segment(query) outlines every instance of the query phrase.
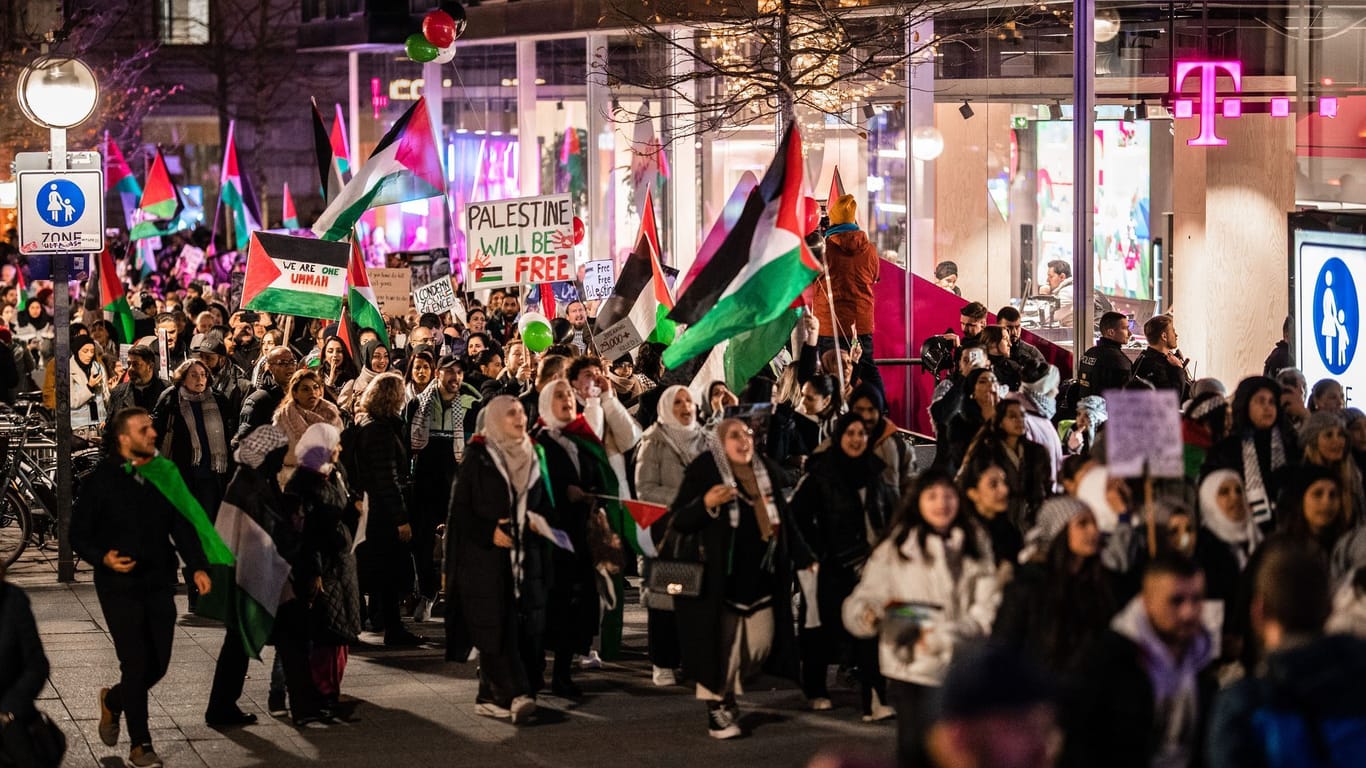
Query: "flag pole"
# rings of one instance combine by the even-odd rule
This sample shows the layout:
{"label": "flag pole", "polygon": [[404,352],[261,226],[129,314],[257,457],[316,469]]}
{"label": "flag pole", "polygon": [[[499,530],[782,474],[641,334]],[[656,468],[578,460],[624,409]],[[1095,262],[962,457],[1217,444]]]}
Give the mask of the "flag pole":
{"label": "flag pole", "polygon": [[845,386],[845,381],[842,364],[842,354],[840,346],[841,329],[838,323],[833,300],[833,294],[828,264],[823,264],[822,272],[829,306],[832,325],[836,358],[836,370],[841,398],[844,398]]}

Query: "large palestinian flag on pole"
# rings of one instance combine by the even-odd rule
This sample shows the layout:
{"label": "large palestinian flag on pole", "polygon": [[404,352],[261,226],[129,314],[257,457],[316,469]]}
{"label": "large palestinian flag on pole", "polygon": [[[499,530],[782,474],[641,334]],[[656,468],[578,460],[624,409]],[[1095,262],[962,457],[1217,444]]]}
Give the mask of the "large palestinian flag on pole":
{"label": "large palestinian flag on pole", "polygon": [[131,230],[130,239],[135,240],[171,234],[181,228],[179,217],[184,205],[178,189],[171,180],[162,152],[158,148],[148,173],[139,204],[142,219]]}
{"label": "large palestinian flag on pole", "polygon": [[630,352],[646,341],[668,344],[674,341],[675,325],[667,316],[673,305],[660,260],[660,249],[653,208],[652,195],[647,189],[640,230],[634,250],[628,258],[615,284],[612,295],[605,301],[598,313],[595,345],[604,359],[610,361]]}
{"label": "large palestinian flag on pole", "polygon": [[663,354],[664,365],[672,369],[725,341],[785,317],[792,309],[793,302],[820,273],[820,266],[806,246],[801,230],[804,173],[800,134],[791,123],[759,187],[752,191],[740,217],[710,262],[678,300],[668,318],[690,325]]}
{"label": "large palestinian flag on pole", "polygon": [[320,185],[319,189],[325,203],[331,203],[339,196],[345,184],[345,175],[342,169],[344,160],[338,156],[333,139],[329,134],[315,100],[312,106],[313,134],[316,158],[319,171]]}
{"label": "large palestinian flag on pole", "polygon": [[351,170],[349,144],[341,104],[334,103],[335,112],[334,119],[329,137],[333,155],[336,160],[343,181],[349,181],[351,177]]}
{"label": "large palestinian flag on pole", "polygon": [[227,136],[220,180],[220,198],[231,220],[234,237],[235,249],[240,251],[248,247],[251,232],[261,229],[259,207],[254,197],[249,195],[245,180],[239,166],[235,144],[235,121],[230,121]]}
{"label": "large palestinian flag on pole", "polygon": [[421,98],[399,119],[336,199],[330,202],[313,227],[314,233],[323,240],[341,240],[351,235],[353,227],[367,209],[439,196],[445,193],[444,175],[433,129],[428,114],[427,99]]}
{"label": "large palestinian flag on pole", "polygon": [[350,248],[348,244],[257,231],[252,234],[248,250],[242,297],[243,308],[260,311],[336,320],[340,317],[347,281],[347,268]]}

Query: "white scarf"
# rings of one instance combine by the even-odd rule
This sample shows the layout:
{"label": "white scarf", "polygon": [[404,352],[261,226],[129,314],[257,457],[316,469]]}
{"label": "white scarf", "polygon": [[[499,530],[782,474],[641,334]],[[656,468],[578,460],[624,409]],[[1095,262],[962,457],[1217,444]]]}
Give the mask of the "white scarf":
{"label": "white scarf", "polygon": [[687,393],[687,387],[680,385],[673,385],[665,390],[658,401],[656,422],[659,426],[659,433],[686,465],[707,449],[707,437],[696,416],[685,426],[672,412],[679,394]]}
{"label": "white scarf", "polygon": [[1238,561],[1240,571],[1246,567],[1250,555],[1261,542],[1262,535],[1249,509],[1242,523],[1233,522],[1224,513],[1219,504],[1218,495],[1220,487],[1230,480],[1242,485],[1242,481],[1237,472],[1226,469],[1212,471],[1201,483],[1199,489],[1199,500],[1202,525],[1232,549]]}
{"label": "white scarf", "polygon": [[[1259,524],[1269,524],[1273,518],[1276,500],[1271,498],[1267,489],[1261,471],[1253,435],[1248,435],[1242,439],[1243,474],[1247,502],[1253,513],[1253,521]],[[1273,426],[1270,431],[1270,468],[1273,472],[1286,464],[1285,450],[1279,427]]]}

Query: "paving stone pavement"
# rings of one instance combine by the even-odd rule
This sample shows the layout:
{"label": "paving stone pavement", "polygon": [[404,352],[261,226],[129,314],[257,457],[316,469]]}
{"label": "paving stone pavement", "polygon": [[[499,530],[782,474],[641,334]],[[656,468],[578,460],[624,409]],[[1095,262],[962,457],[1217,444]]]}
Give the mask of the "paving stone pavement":
{"label": "paving stone pavement", "polygon": [[[746,737],[721,743],[707,737],[704,708],[684,687],[653,687],[644,650],[645,613],[636,605],[627,605],[624,659],[575,676],[586,695],[580,703],[543,695],[535,723],[520,727],[474,715],[475,665],[446,663],[438,646],[393,651],[362,643],[352,647],[342,691],[359,702],[352,722],[321,729],[298,729],[265,711],[271,648],[264,664],[252,663],[240,706],[261,718],[253,727],[217,730],[204,725],[203,712],[224,632],[220,624],[185,615],[184,595],[177,597],[180,611],[169,672],[150,694],[151,733],[158,752],[170,768],[323,765],[395,768],[426,766],[600,766],[605,758],[613,768],[650,768],[654,766],[801,766],[822,749],[836,749],[889,757],[894,747],[894,724],[862,724],[855,691],[836,680],[833,712],[805,712],[801,693],[789,682],[763,679],[740,700]],[[67,766],[119,768],[128,752],[127,738],[111,749],[97,738],[97,690],[117,682],[117,660],[95,596],[90,569],[82,565],[74,585],[56,583],[54,552],[29,552],[10,570],[10,580],[29,591],[51,669],[50,681],[37,704],[68,734]],[[439,643],[442,626],[436,621],[411,628]]]}

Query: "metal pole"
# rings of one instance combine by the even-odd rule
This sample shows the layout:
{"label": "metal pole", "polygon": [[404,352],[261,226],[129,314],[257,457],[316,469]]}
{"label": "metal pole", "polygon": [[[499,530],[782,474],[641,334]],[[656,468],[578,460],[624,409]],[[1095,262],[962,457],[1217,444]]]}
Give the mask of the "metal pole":
{"label": "metal pole", "polygon": [[1094,30],[1095,0],[1074,0],[1074,107],[1073,130],[1074,153],[1073,290],[1074,314],[1073,374],[1077,372],[1081,354],[1094,343],[1095,314],[1094,309],[1094,151],[1095,49]]}
{"label": "metal pole", "polygon": [[71,583],[75,578],[75,564],[70,538],[70,528],[73,497],[72,492],[73,476],[71,462],[72,433],[70,395],[70,300],[68,278],[70,257],[67,253],[52,256],[52,270],[55,298],[54,338],[56,447],[57,455],[56,486],[59,528],[58,581]]}

